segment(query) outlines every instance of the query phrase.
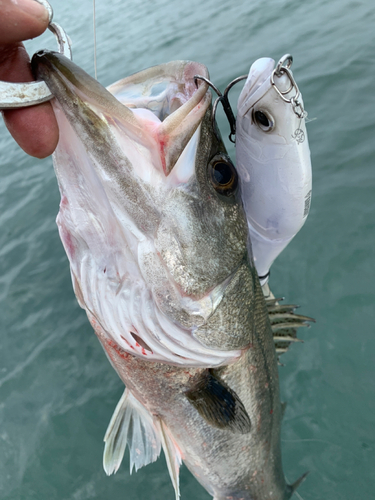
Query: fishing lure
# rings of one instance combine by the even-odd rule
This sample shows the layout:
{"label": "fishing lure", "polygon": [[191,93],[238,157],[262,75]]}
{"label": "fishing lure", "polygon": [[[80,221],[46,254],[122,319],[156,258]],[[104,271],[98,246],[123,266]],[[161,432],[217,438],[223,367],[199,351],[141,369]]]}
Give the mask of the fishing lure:
{"label": "fishing lure", "polygon": [[[262,286],[267,284],[272,263],[303,226],[309,213],[312,190],[312,169],[305,122],[307,114],[304,109],[302,97],[291,70],[293,59],[290,54],[285,54],[275,66],[275,61],[267,57],[256,60],[251,67],[248,75],[240,76],[230,82],[223,93],[208,79],[200,75],[194,77],[206,81],[218,96],[213,104],[212,126],[219,138],[215,117],[218,104],[221,103],[229,123],[231,132],[228,138],[236,145],[236,156],[242,200],[247,218],[254,261]],[[238,100],[237,109],[237,118],[235,118],[228,97],[229,92],[234,85],[247,79]],[[269,293],[268,287],[264,287],[265,292]]]}
{"label": "fishing lure", "polygon": [[244,87],[238,99],[238,110],[236,122],[236,150],[237,168],[240,180],[242,197],[248,223],[255,264],[262,284],[266,283],[272,263],[302,227],[309,213],[312,189],[312,174],[310,153],[305,123],[305,115],[302,97],[291,71],[292,56],[287,54],[275,65],[275,60],[268,58],[259,59],[252,65]]}

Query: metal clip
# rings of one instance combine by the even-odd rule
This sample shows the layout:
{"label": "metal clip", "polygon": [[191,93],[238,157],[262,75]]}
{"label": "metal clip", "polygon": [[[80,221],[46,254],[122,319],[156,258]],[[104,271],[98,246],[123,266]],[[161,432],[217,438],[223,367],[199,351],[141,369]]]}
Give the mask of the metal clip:
{"label": "metal clip", "polygon": [[[44,81],[21,83],[16,83],[0,81],[0,110],[11,109],[36,105],[50,100],[53,96]],[[50,23],[48,28],[55,36],[58,42],[59,52],[70,59],[72,59],[71,44],[70,39],[62,27],[55,23],[51,23],[53,14],[51,6],[44,0],[36,0],[45,6],[50,16]]]}
{"label": "metal clip", "polygon": [[[291,103],[294,113],[301,119],[306,115],[305,111],[302,105],[299,101],[300,93],[298,86],[290,70],[293,62],[293,57],[289,54],[285,54],[279,61],[271,75],[270,80],[271,84],[279,95],[286,103]],[[284,74],[286,74],[289,80],[290,84],[289,88],[286,90],[280,90],[275,82],[275,77],[280,78]],[[284,97],[288,94],[294,90],[294,94],[291,98]]]}

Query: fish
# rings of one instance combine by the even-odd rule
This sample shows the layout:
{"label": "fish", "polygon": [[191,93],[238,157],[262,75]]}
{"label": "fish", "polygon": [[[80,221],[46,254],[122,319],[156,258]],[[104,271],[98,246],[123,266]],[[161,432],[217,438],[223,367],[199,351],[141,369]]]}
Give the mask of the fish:
{"label": "fish", "polygon": [[205,66],[191,61],[175,61],[146,69],[105,88],[75,64],[58,53],[43,51],[34,54],[32,65],[35,76],[45,82],[55,97],[53,105],[60,131],[59,143],[53,158],[61,199],[57,222],[60,236],[69,261],[74,291],[110,361],[126,388],[115,410],[106,433],[103,463],[106,474],[119,470],[127,445],[130,453],[130,468],[135,470],[156,460],[163,448],[176,497],[180,498],[178,469],[183,461],[202,486],[217,500],[287,500],[305,477],[290,485],[286,483],[282,465],[280,431],[283,411],[280,399],[277,359],[267,305],[248,246],[248,226],[238,187],[238,174],[212,124],[211,94],[205,81],[196,79],[195,75],[209,76]]}
{"label": "fish", "polygon": [[[312,167],[305,121],[305,114],[302,97],[289,66],[292,61],[291,55],[285,55],[276,67],[273,59],[264,57],[259,59],[252,64],[245,84],[238,99],[236,126],[236,161],[243,202],[249,229],[254,260],[257,271],[263,285],[267,283],[271,265],[303,226],[309,213],[312,193]],[[288,66],[281,66],[284,60]]]}

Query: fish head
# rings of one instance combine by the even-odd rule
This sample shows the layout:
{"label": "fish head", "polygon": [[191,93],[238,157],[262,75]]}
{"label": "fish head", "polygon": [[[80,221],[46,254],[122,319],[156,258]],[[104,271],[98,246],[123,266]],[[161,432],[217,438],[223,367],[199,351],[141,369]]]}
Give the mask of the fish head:
{"label": "fish head", "polygon": [[230,323],[235,315],[224,318],[223,310],[241,308],[252,301],[253,269],[247,258],[247,226],[237,188],[237,173],[224,148],[213,132],[211,121],[211,95],[205,82],[193,77],[198,74],[208,77],[207,69],[198,63],[177,61],[147,69],[124,79],[106,89],[76,65],[59,54],[44,51],[35,55],[32,64],[37,77],[44,80],[56,98],[53,103],[60,130],[59,144],[53,158],[61,195],[60,211],[58,217],[59,232],[69,259],[75,292],[97,333],[119,346],[123,351],[157,360],[196,365],[217,365],[234,358],[250,341],[253,320],[251,310],[243,312],[241,328],[233,328]]}

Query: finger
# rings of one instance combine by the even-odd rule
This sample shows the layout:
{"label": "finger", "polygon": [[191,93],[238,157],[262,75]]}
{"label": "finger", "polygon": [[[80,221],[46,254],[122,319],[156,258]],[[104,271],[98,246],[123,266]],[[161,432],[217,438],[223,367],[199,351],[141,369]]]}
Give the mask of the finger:
{"label": "finger", "polygon": [[0,0],[0,45],[12,44],[21,41],[36,37],[43,33],[49,24],[49,15],[46,9],[39,3],[35,0]]}
{"label": "finger", "polygon": [[[24,151],[32,156],[43,158],[50,155],[56,147],[58,140],[58,126],[50,103],[44,103],[39,105],[20,109],[8,110],[3,112],[4,120],[8,129],[16,141]],[[5,60],[0,66],[0,79],[7,81],[20,82],[32,81],[33,77],[31,72],[29,56],[22,44],[12,45],[7,47]]]}
{"label": "finger", "polygon": [[6,112],[4,118],[8,129],[21,148],[29,155],[39,158],[44,158],[52,154],[57,145],[58,139],[58,129],[55,117],[50,103],[44,103],[37,106],[20,109],[11,110]]}

